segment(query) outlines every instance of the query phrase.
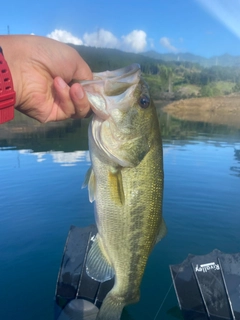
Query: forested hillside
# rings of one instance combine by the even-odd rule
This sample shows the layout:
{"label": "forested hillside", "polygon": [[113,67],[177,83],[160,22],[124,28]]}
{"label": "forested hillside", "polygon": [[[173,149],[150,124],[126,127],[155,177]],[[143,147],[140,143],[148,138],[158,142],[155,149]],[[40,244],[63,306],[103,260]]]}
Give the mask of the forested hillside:
{"label": "forested hillside", "polygon": [[143,55],[149,57],[160,60],[169,61],[179,61],[183,62],[185,61],[195,63],[197,63],[204,67],[220,66],[233,67],[240,67],[240,56],[234,56],[227,54],[226,54],[219,56],[215,56],[208,58],[207,58],[189,53],[166,53],[166,54],[155,52],[157,51],[150,51],[143,53]]}
{"label": "forested hillside", "polygon": [[175,100],[192,97],[206,97],[225,95],[240,91],[240,67],[236,67],[213,66],[208,68],[204,67],[199,64],[186,61],[168,61],[160,60],[139,54],[129,53],[114,49],[99,48],[82,46],[76,46],[72,45],[89,65],[94,72],[117,69],[133,63],[140,63],[144,77],[149,84],[151,93],[154,99],[158,100],[165,99]]}

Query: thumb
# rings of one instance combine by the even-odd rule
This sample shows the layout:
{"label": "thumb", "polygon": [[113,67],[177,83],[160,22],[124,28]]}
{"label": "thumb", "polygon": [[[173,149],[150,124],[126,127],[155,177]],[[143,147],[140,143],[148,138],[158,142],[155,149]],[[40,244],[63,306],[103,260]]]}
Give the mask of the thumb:
{"label": "thumb", "polygon": [[70,88],[70,96],[72,100],[75,107],[75,114],[74,118],[83,118],[87,116],[91,113],[91,106],[89,102],[86,94],[82,86],[78,83],[74,83]]}
{"label": "thumb", "polygon": [[82,118],[86,117],[90,110],[90,104],[84,91],[80,84],[75,84],[70,87],[67,84],[62,78],[56,77],[54,80],[55,95],[54,102],[56,104],[55,108],[57,108],[57,112],[56,116],[57,120],[61,120],[72,117],[73,118]]}

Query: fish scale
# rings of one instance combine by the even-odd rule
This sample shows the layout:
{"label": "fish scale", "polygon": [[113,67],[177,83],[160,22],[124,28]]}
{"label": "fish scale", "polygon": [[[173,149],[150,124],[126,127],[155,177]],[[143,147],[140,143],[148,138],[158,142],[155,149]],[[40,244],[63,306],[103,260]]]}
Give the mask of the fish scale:
{"label": "fish scale", "polygon": [[[117,71],[102,73],[93,75],[95,80],[82,83],[93,107],[94,116],[89,127],[89,148],[92,165],[92,169],[88,184],[90,201],[95,200],[95,216],[98,233],[87,258],[87,271],[89,276],[96,280],[104,282],[115,274],[115,284],[104,300],[96,320],[119,320],[124,306],[138,301],[140,296],[140,286],[148,258],[154,246],[165,234],[166,230],[162,215],[163,175],[162,142],[155,106],[150,98],[147,85],[141,78],[139,66],[135,64]],[[108,92],[103,91],[107,87]]]}

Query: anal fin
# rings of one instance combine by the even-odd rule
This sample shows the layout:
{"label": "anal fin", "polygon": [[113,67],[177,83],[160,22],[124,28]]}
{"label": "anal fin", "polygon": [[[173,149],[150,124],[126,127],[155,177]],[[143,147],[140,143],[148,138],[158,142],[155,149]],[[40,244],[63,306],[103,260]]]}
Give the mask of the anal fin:
{"label": "anal fin", "polygon": [[93,279],[100,282],[104,282],[114,277],[114,271],[112,267],[106,257],[103,253],[101,247],[100,241],[98,235],[97,235],[88,254],[87,258],[86,267],[87,274]]}

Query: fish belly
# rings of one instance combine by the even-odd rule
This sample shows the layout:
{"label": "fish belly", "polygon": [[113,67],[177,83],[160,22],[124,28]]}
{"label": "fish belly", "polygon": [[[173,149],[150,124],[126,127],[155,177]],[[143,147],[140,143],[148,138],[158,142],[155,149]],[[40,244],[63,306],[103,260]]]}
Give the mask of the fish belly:
{"label": "fish belly", "polygon": [[[100,310],[98,320],[107,319],[115,320],[120,319],[119,315],[113,318],[113,314],[117,314],[117,306],[120,310],[120,316],[123,307],[128,304],[139,301],[139,288],[147,261],[150,253],[157,240],[163,222],[161,214],[162,202],[163,179],[162,160],[162,152],[161,147],[155,146],[148,153],[138,166],[134,168],[122,168],[121,173],[124,196],[124,203],[119,202],[119,192],[115,184],[111,184],[111,180],[112,164],[100,154],[92,154],[92,161],[96,182],[96,196],[95,200],[96,208],[96,221],[98,229],[98,235],[104,248],[107,258],[114,270],[115,274],[115,284],[113,288],[106,297]],[[111,308],[113,311],[111,315]]]}

